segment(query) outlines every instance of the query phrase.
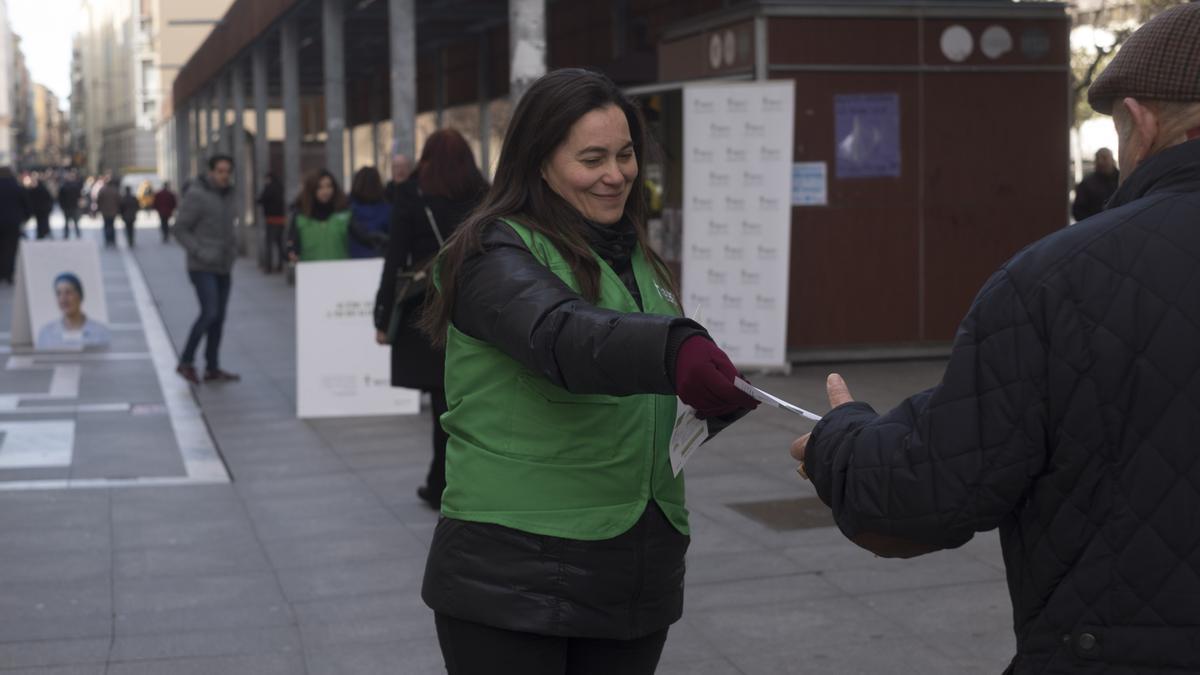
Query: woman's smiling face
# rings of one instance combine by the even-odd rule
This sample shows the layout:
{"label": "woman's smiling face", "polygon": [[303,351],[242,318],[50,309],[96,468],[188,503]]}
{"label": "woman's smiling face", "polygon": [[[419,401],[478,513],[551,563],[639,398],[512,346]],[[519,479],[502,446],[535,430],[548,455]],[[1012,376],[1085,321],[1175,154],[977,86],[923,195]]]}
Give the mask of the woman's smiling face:
{"label": "woman's smiling face", "polygon": [[566,139],[553,153],[543,168],[542,177],[551,188],[587,219],[603,224],[613,224],[623,217],[625,205],[638,174],[638,167],[627,119],[623,111],[617,105],[609,105],[586,113],[573,124]]}

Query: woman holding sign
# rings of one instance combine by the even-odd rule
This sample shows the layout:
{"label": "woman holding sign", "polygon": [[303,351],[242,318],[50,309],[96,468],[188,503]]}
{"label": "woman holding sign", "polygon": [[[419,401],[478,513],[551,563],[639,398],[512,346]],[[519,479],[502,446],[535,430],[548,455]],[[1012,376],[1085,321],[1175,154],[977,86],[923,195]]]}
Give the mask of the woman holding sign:
{"label": "woman holding sign", "polygon": [[646,245],[646,198],[639,186],[639,162],[644,150],[644,125],[637,109],[607,77],[584,70],[564,69],[548,74],[532,85],[513,114],[490,193],[449,242],[434,276],[440,292],[425,311],[425,326],[446,348],[447,486],[427,565],[422,597],[435,612],[440,642],[450,675],[504,672],[539,674],[618,673],[633,675],[654,672],[669,627],[682,613],[684,557],[689,541],[682,477],[674,477],[667,455],[678,397],[706,417],[737,415],[758,404],[734,386],[735,368],[699,325],[681,317],[675,285],[663,261]]}

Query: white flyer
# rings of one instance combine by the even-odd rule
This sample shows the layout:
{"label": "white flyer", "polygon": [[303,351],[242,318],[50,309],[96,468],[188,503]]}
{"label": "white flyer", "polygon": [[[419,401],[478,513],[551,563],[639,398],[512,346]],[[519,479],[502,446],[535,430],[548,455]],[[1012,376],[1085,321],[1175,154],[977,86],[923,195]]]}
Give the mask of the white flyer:
{"label": "white flyer", "polygon": [[678,412],[669,446],[669,454],[673,475],[677,477],[696,449],[711,438],[707,422],[698,418],[694,409],[678,400],[677,407]]}
{"label": "white flyer", "polygon": [[740,378],[735,378],[734,383],[737,388],[753,398],[768,405],[788,411],[813,421],[820,421],[821,417],[811,412],[787,402],[754,386]]}

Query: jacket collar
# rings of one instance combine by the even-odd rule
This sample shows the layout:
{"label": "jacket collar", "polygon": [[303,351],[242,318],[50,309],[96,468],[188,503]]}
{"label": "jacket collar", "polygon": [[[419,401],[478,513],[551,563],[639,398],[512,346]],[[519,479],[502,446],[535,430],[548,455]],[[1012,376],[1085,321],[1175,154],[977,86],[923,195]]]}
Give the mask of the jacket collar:
{"label": "jacket collar", "polygon": [[1174,192],[1200,191],[1200,138],[1173,146],[1153,156],[1136,168],[1107,203],[1105,208],[1115,208],[1134,201],[1155,192],[1163,191]]}
{"label": "jacket collar", "polygon": [[627,217],[623,216],[620,221],[612,224],[603,224],[597,223],[581,216],[580,220],[583,225],[585,239],[591,248],[611,265],[621,268],[625,268],[638,242],[637,232],[632,223]]}
{"label": "jacket collar", "polygon": [[201,174],[197,177],[197,181],[208,191],[223,196],[229,194],[232,190],[232,186],[227,186],[223,188],[218,188],[212,185],[209,181],[207,174]]}

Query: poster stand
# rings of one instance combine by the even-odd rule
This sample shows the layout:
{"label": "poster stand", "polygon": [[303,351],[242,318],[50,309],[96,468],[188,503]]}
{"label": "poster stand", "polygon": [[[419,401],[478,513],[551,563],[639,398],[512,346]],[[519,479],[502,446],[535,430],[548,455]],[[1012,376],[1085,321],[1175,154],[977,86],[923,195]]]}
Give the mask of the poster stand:
{"label": "poster stand", "polygon": [[786,353],[793,167],[794,81],[777,81],[686,85],[683,90],[684,165],[682,279],[685,312],[702,311],[708,331],[737,366],[745,370],[786,371],[790,368]]}

